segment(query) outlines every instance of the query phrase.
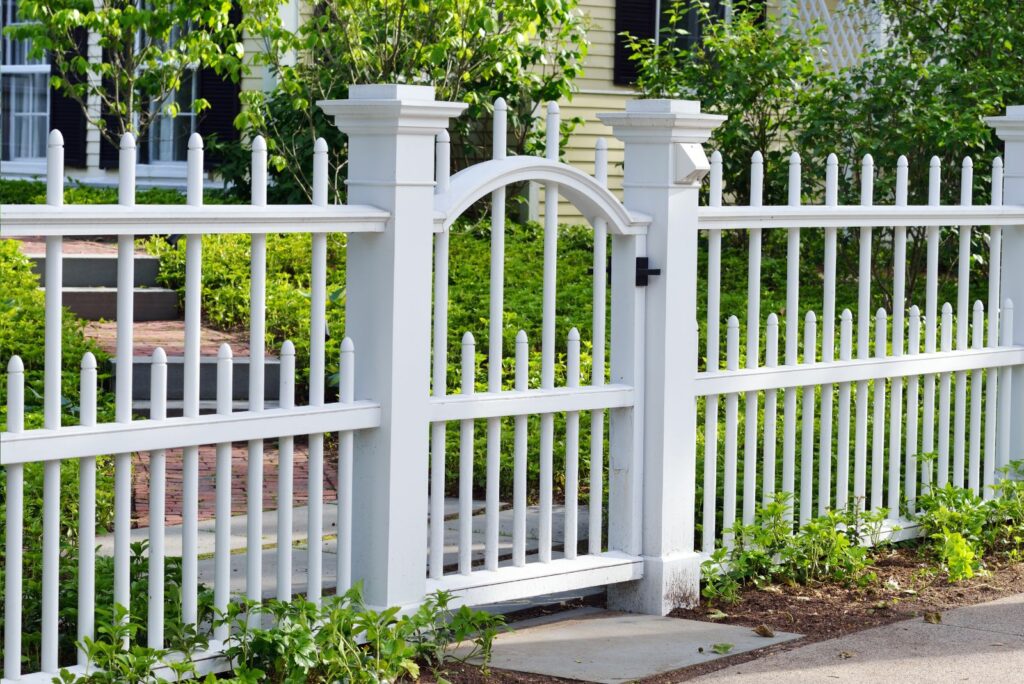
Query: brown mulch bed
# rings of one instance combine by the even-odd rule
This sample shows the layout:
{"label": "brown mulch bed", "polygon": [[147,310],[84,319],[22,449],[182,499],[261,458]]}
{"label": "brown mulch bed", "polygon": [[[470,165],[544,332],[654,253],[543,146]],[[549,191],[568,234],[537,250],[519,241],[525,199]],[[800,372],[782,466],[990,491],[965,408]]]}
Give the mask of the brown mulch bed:
{"label": "brown mulch bed", "polygon": [[[831,584],[814,586],[774,586],[763,590],[751,589],[743,591],[739,603],[714,607],[703,604],[696,608],[673,611],[673,617],[754,627],[764,624],[775,630],[803,634],[802,638],[761,649],[722,658],[643,680],[646,684],[665,684],[690,680],[704,674],[812,643],[903,620],[921,618],[926,614],[990,601],[1024,591],[1024,563],[990,564],[989,574],[958,583],[949,583],[944,574],[937,572],[912,548],[897,548],[879,555],[874,566],[879,581],[863,589]],[[482,682],[546,683],[571,681],[546,676],[492,669],[486,678],[476,666],[458,665],[449,668],[444,677],[455,684],[475,684]],[[716,620],[711,617],[720,609],[727,616]]]}

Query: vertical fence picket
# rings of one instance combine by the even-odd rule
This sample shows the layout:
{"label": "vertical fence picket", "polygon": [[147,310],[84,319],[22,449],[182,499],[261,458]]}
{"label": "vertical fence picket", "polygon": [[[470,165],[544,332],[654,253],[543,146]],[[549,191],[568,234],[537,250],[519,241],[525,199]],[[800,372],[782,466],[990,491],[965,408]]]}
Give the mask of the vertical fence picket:
{"label": "vertical fence picket", "polygon": [[[983,373],[981,369],[971,371],[970,381],[969,449],[968,460],[968,487],[976,494],[981,494],[981,447],[982,429],[981,425],[982,417]],[[972,348],[981,349],[984,345],[984,309],[981,300],[976,300],[973,309],[972,336]]]}
{"label": "vertical fence picket", "polygon": [[[513,566],[520,567],[526,564],[526,547],[527,468],[527,415],[518,415],[514,417],[513,492]],[[529,365],[529,347],[526,333],[522,329],[516,335],[515,358],[515,390],[522,393],[528,389]],[[591,492],[591,516],[595,506]],[[591,546],[591,553],[595,552]]]}
{"label": "vertical fence picket", "polygon": [[[252,233],[251,238],[250,269],[250,305],[248,410],[260,412],[264,410],[265,347],[266,343],[266,271],[267,237],[265,233]],[[262,600],[262,503],[264,444],[262,438],[247,442],[246,504],[247,524],[246,537],[246,599],[258,602]],[[251,162],[251,205],[265,207],[267,200],[267,145],[261,135],[253,139]],[[258,622],[258,616],[251,613],[248,624],[255,626]]]}
{"label": "vertical fence picket", "polygon": [[[226,612],[230,597],[230,574],[232,495],[233,480],[232,471],[232,444],[226,442],[216,444],[215,507],[214,608],[222,614]],[[223,343],[218,350],[217,369],[217,385],[216,398],[218,415],[228,415],[232,413],[233,385],[233,353],[228,343]],[[230,628],[227,624],[214,627],[214,638],[222,643],[228,638]]]}
{"label": "vertical fence picket", "polygon": [[[887,506],[894,517],[898,514],[900,499],[900,478],[903,461],[903,433],[904,415],[903,400],[904,378],[895,376],[891,381],[890,391],[889,458],[889,474],[887,492]],[[904,352],[905,336],[906,266],[907,230],[905,226],[895,226],[893,230],[893,287],[892,310],[891,355],[899,358]],[[906,206],[908,187],[908,163],[906,157],[901,155],[897,163],[895,198],[895,206]]]}
{"label": "vertical fence picket", "polygon": [[[592,353],[591,386],[603,386],[605,382],[607,271],[607,222],[603,219],[595,219],[594,224],[592,331]],[[593,555],[602,552],[602,521],[604,494],[603,480],[604,456],[604,410],[591,411],[588,525],[588,552]],[[604,138],[598,138],[595,148],[595,178],[603,187],[607,187],[607,144]]]}
{"label": "vertical fence picket", "polygon": [[[811,520],[813,509],[814,448],[815,426],[815,387],[809,386],[803,388],[802,397],[801,422],[802,432],[800,485],[799,519],[801,525]],[[816,318],[813,311],[808,311],[805,318],[804,335],[804,364],[812,365],[816,363],[815,358],[817,345]]]}
{"label": "vertical fence picket", "polygon": [[[277,516],[277,561],[276,595],[279,601],[289,601],[291,596],[293,525],[294,438],[291,434],[279,437]],[[294,407],[295,393],[295,346],[289,339],[282,344],[280,355],[280,379],[279,404],[281,409],[290,409]]]}
{"label": "vertical fence picket", "polygon": [[[839,383],[838,397],[837,461],[836,466],[836,487],[835,504],[837,509],[841,511],[847,509],[849,497],[850,414],[851,394],[851,382]],[[849,309],[844,309],[841,315],[840,332],[840,348],[839,357],[841,361],[850,361],[852,354],[852,340],[853,318]]]}
{"label": "vertical fence picket", "polygon": [[[311,234],[310,342],[309,365],[309,405],[322,406],[325,401],[327,317],[327,233],[320,232]],[[323,552],[322,545],[323,529],[324,433],[308,435],[308,457],[307,496],[308,502],[307,535],[308,573],[307,600],[320,604],[323,582]],[[312,205],[328,206],[328,147],[324,138],[317,138],[314,145]]]}
{"label": "vertical fence picket", "polygon": [[[95,638],[95,551],[96,511],[96,456],[90,456],[79,459],[78,607],[77,641],[82,644],[86,638]],[[97,419],[97,362],[92,352],[85,352],[81,364],[79,403],[79,424],[83,426],[94,426]],[[85,649],[77,648],[77,662],[81,667],[89,664]]]}
{"label": "vertical fence picket", "polygon": [[[937,296],[939,244],[939,227],[930,226],[926,228],[926,293],[924,349],[925,353],[935,353],[937,346],[938,316]],[[935,414],[935,391],[936,379],[935,374],[928,373],[924,378],[922,416],[922,453],[934,453],[936,447],[935,442],[936,427]],[[940,179],[941,169],[938,157],[932,157],[929,167],[928,202],[929,206],[938,206],[940,199]]]}
{"label": "vertical fence picket", "polygon": [[[566,438],[564,511],[563,528],[564,558],[569,559],[577,558],[579,462],[579,412],[569,411],[566,415]],[[579,387],[580,375],[580,334],[574,326],[569,332],[567,346],[567,387],[574,388]]]}
{"label": "vertical fence picket", "polygon": [[[43,672],[56,674],[58,665],[58,606],[60,510],[60,461],[50,460],[43,464],[43,506],[41,638],[41,666]],[[63,283],[62,237],[58,235],[46,237],[45,284],[44,424],[47,429],[61,428],[62,382],[62,292]],[[59,131],[55,130],[50,133],[47,150],[47,204],[54,207],[63,206],[63,176],[64,162],[63,137]]]}
{"label": "vertical fence picket", "polygon": [[[1012,396],[1011,387],[1012,369],[1007,366],[1000,369],[999,376],[998,425],[998,459],[997,466],[1001,468],[1009,465],[1010,461],[1011,411]],[[1013,302],[1009,299],[1005,299],[1001,314],[1001,340],[1002,346],[1009,346],[1013,344]]]}
{"label": "vertical fence picket", "polygon": [[[17,680],[21,677],[22,635],[23,558],[24,514],[24,464],[5,464],[6,490],[4,612],[4,677],[9,680]],[[19,356],[12,356],[7,365],[7,433],[14,434],[22,432],[24,427],[24,366]]]}
{"label": "vertical fence picket", "polygon": [[[459,572],[464,575],[470,574],[472,565],[473,515],[474,421],[470,419],[460,421],[459,501]],[[475,341],[472,334],[467,331],[462,338],[461,363],[462,392],[465,396],[475,393]]]}
{"label": "vertical fence picket", "polygon": [[[200,346],[201,342],[202,238],[200,234],[186,235],[185,342],[183,416],[199,417]],[[192,445],[183,449],[182,550],[182,619],[188,624],[198,624],[198,491],[199,469],[198,446]],[[188,203],[192,206],[201,206],[203,202],[203,140],[196,132],[188,142]],[[260,556],[257,545],[255,555],[251,548],[248,556]],[[261,486],[247,491],[263,491]]]}
{"label": "vertical fence picket", "polygon": [[[796,365],[798,361],[800,318],[799,314],[800,232],[799,228],[788,228],[787,236],[786,333],[785,365]],[[789,387],[784,390],[783,479],[783,492],[793,495],[795,484],[795,463],[797,408],[797,388]],[[801,163],[799,155],[795,152],[790,156],[788,193],[790,206],[799,206],[801,197]]]}
{"label": "vertical fence picket", "polygon": [[[883,506],[885,440],[886,386],[885,378],[876,378],[874,382],[872,454],[871,465],[871,510],[876,511]],[[880,308],[876,313],[875,330],[875,358],[881,358],[887,356],[888,320],[885,310]]]}
{"label": "vertical fence picket", "polygon": [[[505,237],[505,188],[501,187],[492,193],[488,359],[488,392],[500,392],[502,387]],[[498,570],[501,438],[501,418],[487,418],[486,507],[485,569]],[[492,158],[502,159],[506,158],[507,106],[503,98],[499,98],[494,104]]]}
{"label": "vertical fence picket", "polygon": [[[872,231],[871,227],[861,227],[859,235],[859,255],[857,325],[857,358],[862,360],[870,358],[870,330]],[[859,509],[863,509],[867,499],[866,481],[867,463],[869,398],[867,381],[858,381],[856,385],[854,455],[854,498]],[[873,204],[874,169],[872,156],[867,154],[863,157],[861,169],[861,206],[869,206]]]}
{"label": "vertical fence picket", "polygon": [[[906,434],[904,486],[908,512],[912,514],[916,511],[916,505],[918,477],[918,442],[919,376],[910,376],[908,383],[906,410]],[[920,352],[920,309],[915,305],[909,310],[909,336],[908,355],[914,356]]]}
{"label": "vertical fence picket", "polygon": [[[337,543],[336,594],[341,595],[352,587],[352,539],[353,517],[353,448],[354,436],[350,430],[338,434],[339,447],[337,507]],[[351,404],[354,400],[355,351],[351,338],[345,337],[341,344],[339,375],[339,398],[341,404]]]}
{"label": "vertical fence picket", "polygon": [[[762,233],[760,228],[749,229],[748,266],[748,283],[746,368],[756,368],[759,364],[760,328],[760,312]],[[758,414],[759,408],[759,392],[746,392],[744,399],[744,419],[745,433],[744,440],[743,493],[743,524],[753,524],[756,500]],[[761,206],[763,183],[763,159],[759,152],[755,152],[752,160],[751,189],[751,206]]]}
{"label": "vertical fence picket", "polygon": [[[541,387],[547,390],[554,387],[555,330],[555,310],[557,265],[558,213],[558,185],[548,182],[545,186],[545,212],[543,274],[542,353]],[[554,423],[554,415],[549,413],[540,415],[540,482],[539,557],[542,562],[549,562],[551,558],[552,522],[551,518]],[[552,101],[548,106],[546,125],[546,159],[558,161],[560,140],[560,117],[558,105]]]}
{"label": "vertical fence picket", "polygon": [[[949,476],[950,418],[950,382],[951,376],[949,372],[940,373],[939,386],[938,450],[936,486],[943,487],[947,484]],[[947,352],[952,350],[952,331],[953,323],[951,306],[947,301],[942,308],[941,333],[941,351]]]}
{"label": "vertical fence picket", "polygon": [[[449,231],[444,231],[434,236],[434,290],[432,378],[432,395],[437,398],[447,393],[447,344]],[[443,420],[431,424],[430,455],[429,532],[429,574],[432,579],[443,577],[444,535],[444,507],[446,424]],[[447,131],[442,130],[437,136],[435,146],[435,193],[442,193],[448,191],[450,170],[450,138]]]}
{"label": "vertical fence picket", "polygon": [[[703,479],[702,548],[706,554],[713,550],[716,533],[716,499],[717,481],[719,395],[710,395],[705,398],[705,446]],[[720,363],[720,299],[721,273],[721,231],[711,230],[708,235],[706,371],[718,371]],[[721,206],[722,196],[722,155],[717,149],[712,155],[711,161],[709,202],[711,206]],[[758,168],[756,162],[759,155],[755,153],[751,171],[751,192],[760,187],[757,181]]]}
{"label": "vertical fence picket", "polygon": [[[828,226],[825,230],[823,281],[822,347],[821,355],[822,362],[829,363],[834,360],[835,350],[835,301],[838,228]],[[827,383],[821,387],[821,408],[819,457],[818,515],[824,515],[829,507],[831,499],[833,416],[833,384]],[[835,154],[829,154],[826,164],[826,205],[835,207],[838,203],[838,160]]]}
{"label": "vertical fence picket", "polygon": [[[130,424],[132,418],[132,389],[134,309],[134,235],[119,235],[117,253],[116,338],[116,421]],[[123,452],[115,455],[115,483],[114,562],[115,566],[114,593],[115,602],[129,608],[130,597],[130,545],[132,494],[132,454]],[[125,207],[135,206],[135,185],[136,143],[132,133],[126,133],[120,138],[118,204]]]}
{"label": "vertical fence picket", "polygon": [[[997,423],[1000,371],[992,369],[986,373],[985,426],[985,459],[983,489],[983,495],[986,499],[994,497],[995,472],[999,465],[997,433],[999,427]],[[999,346],[1001,261],[1002,243],[1002,226],[992,226],[990,230],[989,251],[988,321],[987,347]],[[991,206],[1002,206],[1003,163],[1001,157],[996,157],[992,162],[991,183]]]}
{"label": "vertical fence picket", "polygon": [[[165,450],[155,450],[150,453],[149,472],[150,476],[149,493],[150,510],[149,515],[149,581],[148,636],[147,647],[162,650],[164,643],[165,571],[166,458]],[[150,371],[150,420],[161,421],[166,419],[167,409],[167,360],[165,351],[159,347],[152,352]],[[230,510],[226,515],[230,519]]]}
{"label": "vertical fence picket", "polygon": [[[777,389],[770,389],[765,391],[764,428],[763,442],[764,444],[762,486],[763,494],[761,499],[766,506],[775,496],[776,476],[776,457],[777,437],[776,433]],[[778,367],[778,317],[773,311],[768,317],[766,323],[766,352],[765,365],[771,368]]]}
{"label": "vertical fence picket", "polygon": [[[725,403],[724,478],[722,525],[723,529],[723,544],[731,547],[733,540],[732,530],[736,517],[738,410],[738,393],[726,394]],[[727,328],[726,363],[728,371],[736,371],[739,367],[739,321],[734,315],[728,319]]]}

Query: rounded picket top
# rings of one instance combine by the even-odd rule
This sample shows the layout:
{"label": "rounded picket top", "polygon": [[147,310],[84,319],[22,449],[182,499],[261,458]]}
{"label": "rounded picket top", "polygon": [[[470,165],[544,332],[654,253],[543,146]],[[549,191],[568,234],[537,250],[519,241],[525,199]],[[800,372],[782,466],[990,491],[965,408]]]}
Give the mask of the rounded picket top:
{"label": "rounded picket top", "polygon": [[464,347],[471,346],[475,345],[475,341],[474,337],[470,331],[466,331],[462,338],[462,346]]}
{"label": "rounded picket top", "polygon": [[942,314],[944,315],[948,314],[952,315],[953,309],[951,303],[945,302],[942,307]]}
{"label": "rounded picket top", "polygon": [[979,299],[974,302],[973,309],[976,312],[984,312],[984,303]]}
{"label": "rounded picket top", "polygon": [[994,169],[1003,170],[1003,161],[1001,156],[996,156],[993,160],[992,165]]}
{"label": "rounded picket top", "polygon": [[571,343],[576,343],[580,342],[580,334],[577,328],[573,326],[570,330],[568,334],[568,341]]}
{"label": "rounded picket top", "polygon": [[817,321],[815,311],[808,311],[805,316],[805,324],[813,324]]}
{"label": "rounded picket top", "polygon": [[829,166],[838,166],[838,156],[834,153],[830,153],[827,157],[826,164]]}
{"label": "rounded picket top", "polygon": [[228,343],[224,342],[220,346],[218,350],[218,359],[231,359],[233,355],[232,349]]}
{"label": "rounded picket top", "polygon": [[[252,152],[267,152],[267,145],[265,139],[262,135],[257,135],[252,141]],[[317,151],[315,143],[314,151]],[[190,141],[190,147],[191,145],[191,139]]]}
{"label": "rounded picket top", "polygon": [[920,310],[919,306],[915,304],[910,307],[909,312],[909,316],[912,318],[920,317]]}
{"label": "rounded picket top", "polygon": [[801,164],[801,158],[799,153],[795,151],[790,154],[789,160],[789,164],[792,166]]}
{"label": "rounded picket top", "polygon": [[516,345],[524,345],[528,344],[528,338],[525,330],[520,329],[516,336]]}
{"label": "rounded picket top", "polygon": [[[608,148],[607,140],[603,137],[598,137],[595,143],[595,149],[599,151],[606,151]],[[717,150],[712,156],[714,159],[714,154],[718,154]]]}
{"label": "rounded picket top", "polygon": [[165,352],[162,347],[156,347],[152,353],[152,363],[158,365],[167,365],[167,357]]}
{"label": "rounded picket top", "polygon": [[852,322],[853,318],[852,312],[847,308],[842,311],[841,316],[841,321],[848,321]]}
{"label": "rounded picket top", "polygon": [[771,312],[767,318],[767,327],[773,327],[777,328],[779,324],[779,320],[778,316],[775,312]]}
{"label": "rounded picket top", "polygon": [[[436,141],[445,144],[450,143],[450,134],[446,129],[442,129],[436,136]],[[325,146],[327,145],[325,141]],[[325,150],[326,151],[326,146]]]}
{"label": "rounded picket top", "polygon": [[1014,307],[1012,299],[1006,298],[1003,303],[1003,308],[1004,312],[1012,311]]}
{"label": "rounded picket top", "polygon": [[24,372],[24,366],[20,356],[15,355],[10,358],[7,367],[7,372],[10,374],[20,374]]}
{"label": "rounded picket top", "polygon": [[751,158],[751,162],[757,164],[763,164],[763,160],[764,162],[762,151],[758,150],[753,153]]}
{"label": "rounded picket top", "polygon": [[136,140],[134,135],[130,132],[125,132],[121,137],[119,143],[119,148],[123,150],[130,150],[136,148]]}
{"label": "rounded picket top", "polygon": [[871,165],[873,168],[874,163],[873,156],[869,153],[865,153],[862,158],[862,166],[866,167]]}
{"label": "rounded picket top", "polygon": [[727,328],[731,330],[734,328],[738,330],[739,324],[738,318],[734,315],[729,317],[727,324]]}
{"label": "rounded picket top", "polygon": [[341,353],[354,353],[354,343],[350,337],[344,337],[341,343]]}
{"label": "rounded picket top", "polygon": [[97,364],[95,356],[90,352],[86,351],[83,355],[81,362],[81,368],[83,371],[88,370],[94,370],[97,368]]}
{"label": "rounded picket top", "polygon": [[322,137],[318,137],[315,141],[314,146],[314,153],[319,154],[326,154],[328,151],[328,145],[326,140]]}
{"label": "rounded picket top", "polygon": [[962,167],[966,169],[967,168],[973,168],[973,162],[972,158],[968,155],[969,156],[965,156],[962,162]]}
{"label": "rounded picket top", "polygon": [[909,164],[907,157],[904,155],[900,155],[897,161],[897,168],[908,168]]}
{"label": "rounded picket top", "polygon": [[560,112],[560,108],[557,102],[553,101],[550,101],[547,106],[547,111],[549,115],[558,115]]}
{"label": "rounded picket top", "polygon": [[933,155],[930,160],[929,167],[932,168],[939,168],[941,165],[941,160],[937,155]]}
{"label": "rounded picket top", "polygon": [[881,320],[886,320],[888,317],[888,313],[883,307],[879,307],[876,312],[876,319]]}
{"label": "rounded picket top", "polygon": [[503,97],[499,97],[494,101],[493,106],[495,111],[507,111],[508,108],[505,100]]}
{"label": "rounded picket top", "polygon": [[292,341],[290,339],[283,342],[281,349],[281,357],[294,357],[296,353],[295,347]]}
{"label": "rounded picket top", "polygon": [[48,139],[48,147],[64,147],[64,139],[60,129],[52,129],[49,134]]}
{"label": "rounded picket top", "polygon": [[188,143],[188,149],[191,150],[196,150],[194,149],[202,150],[204,146],[202,136],[197,132],[193,132],[189,138]]}

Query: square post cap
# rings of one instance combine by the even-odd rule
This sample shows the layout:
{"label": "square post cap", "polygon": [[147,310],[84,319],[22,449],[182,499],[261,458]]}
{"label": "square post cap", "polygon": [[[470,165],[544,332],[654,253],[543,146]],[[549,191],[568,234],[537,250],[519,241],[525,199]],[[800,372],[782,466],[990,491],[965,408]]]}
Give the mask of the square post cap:
{"label": "square post cap", "polygon": [[1008,142],[1024,142],[1024,105],[1007,106],[1006,115],[1002,116],[985,118],[985,122],[990,126],[994,128],[997,136],[1001,139]]}
{"label": "square post cap", "polygon": [[599,113],[598,118],[605,124],[612,127],[615,137],[625,142],[670,143],[687,143],[704,144],[710,137],[712,132],[726,120],[726,116],[701,112],[700,102],[696,100],[640,99],[627,101],[625,112]]}
{"label": "square post cap", "polygon": [[337,127],[347,134],[383,134],[408,133],[434,135],[447,128],[449,119],[457,117],[467,108],[468,104],[436,101],[433,87],[397,84],[350,85],[348,98],[340,100],[321,100],[316,103],[327,115],[333,117]]}

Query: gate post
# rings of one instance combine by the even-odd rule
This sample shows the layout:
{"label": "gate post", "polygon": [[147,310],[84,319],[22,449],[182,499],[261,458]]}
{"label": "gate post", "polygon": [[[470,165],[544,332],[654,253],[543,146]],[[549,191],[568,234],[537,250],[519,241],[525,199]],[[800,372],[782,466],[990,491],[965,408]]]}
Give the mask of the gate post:
{"label": "gate post", "polygon": [[644,369],[638,402],[642,402],[642,513],[641,554],[644,560],[644,578],[637,582],[609,587],[609,604],[622,610],[663,615],[678,607],[694,605],[699,597],[700,559],[694,550],[696,461],[696,398],[694,385],[698,355],[697,298],[698,204],[700,183],[711,168],[702,146],[725,117],[700,112],[700,102],[660,99],[628,101],[625,112],[598,115],[625,144],[624,179],[624,204],[628,209],[649,215],[652,219],[645,242],[650,266],[662,273],[651,276],[644,292],[646,319],[643,330]]}
{"label": "gate post", "polygon": [[379,429],[355,432],[353,509],[356,517],[352,538],[353,579],[363,581],[364,599],[369,606],[412,606],[422,601],[425,592],[428,494],[428,408],[430,367],[435,138],[467,105],[435,101],[431,86],[381,85],[350,86],[348,99],[317,102],[323,110],[348,137],[348,203],[372,205],[392,213],[383,233],[355,233],[348,235],[346,332],[356,348],[355,396],[381,403],[382,417]]}
{"label": "gate post", "polygon": [[[1000,285],[1000,302],[1013,301],[1014,310],[1012,330],[1002,330],[1004,323],[1001,319],[999,323],[1002,341],[1008,339],[1012,345],[1024,345],[1024,270],[1020,266],[1024,261],[1024,225],[1006,226],[1002,229],[1002,262]],[[1005,116],[987,118],[986,122],[995,129],[996,135],[1005,143],[1003,201],[1005,205],[1024,205],[1024,105],[1008,106]],[[1004,382],[1003,377],[1011,380],[1009,412],[1004,409],[1002,415],[1010,418],[1000,430],[998,452],[1012,460],[1024,458],[1024,421],[1018,420],[1024,413],[1024,366],[1014,366],[1002,375],[1000,382]]]}

